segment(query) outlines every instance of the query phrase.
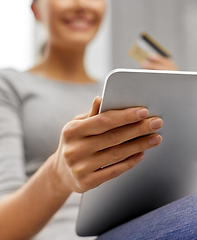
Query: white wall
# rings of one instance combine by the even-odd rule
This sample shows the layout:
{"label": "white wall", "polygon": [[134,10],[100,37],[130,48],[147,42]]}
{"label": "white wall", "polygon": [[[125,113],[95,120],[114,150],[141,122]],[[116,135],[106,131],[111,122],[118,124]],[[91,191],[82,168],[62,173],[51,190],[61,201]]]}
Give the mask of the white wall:
{"label": "white wall", "polygon": [[134,42],[141,31],[146,31],[156,39],[172,53],[173,59],[178,65],[179,69],[182,70],[197,71],[197,49],[196,45],[197,41],[197,0],[139,0],[135,1],[127,0],[112,0],[112,18],[113,40],[113,67],[134,68],[139,68],[139,65],[133,59],[129,57],[128,52],[129,49]]}
{"label": "white wall", "polygon": [[34,60],[34,39],[33,35],[34,29],[34,22],[33,17],[31,13],[30,4],[31,0],[1,0],[0,3],[0,68],[14,68],[20,70],[24,70],[28,68],[33,64]]}
{"label": "white wall", "polygon": [[185,68],[192,71],[197,71],[197,30],[196,32],[197,26],[197,1],[195,0],[187,0],[187,2],[185,2],[186,15],[184,24],[186,39],[186,48],[187,50],[185,56],[186,66]]}
{"label": "white wall", "polygon": [[[14,68],[21,71],[25,70],[34,65],[36,53],[35,55],[36,44],[42,40],[41,35],[42,28],[39,28],[39,31],[36,31],[35,27],[36,29],[34,18],[30,8],[31,0],[1,0],[0,3],[0,68]],[[111,68],[111,39],[110,4],[110,0],[107,0],[108,8],[107,13],[101,28],[97,36],[88,48],[88,49],[85,61],[86,67],[90,75],[99,80],[103,80]],[[40,36],[35,37],[35,33]]]}

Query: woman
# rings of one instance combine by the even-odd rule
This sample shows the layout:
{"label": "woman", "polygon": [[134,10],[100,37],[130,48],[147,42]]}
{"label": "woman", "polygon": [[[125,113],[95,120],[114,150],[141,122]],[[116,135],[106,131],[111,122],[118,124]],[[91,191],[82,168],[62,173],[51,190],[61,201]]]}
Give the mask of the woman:
{"label": "woman", "polygon": [[[20,73],[10,70],[1,71],[0,94],[1,134],[0,132],[1,166],[0,191],[2,199],[0,205],[0,239],[29,239],[37,235],[36,239],[78,239],[75,233],[75,222],[81,193],[95,187],[108,180],[117,176],[137,164],[144,156],[143,151],[157,145],[161,142],[161,136],[156,134],[136,140],[132,143],[123,143],[129,140],[145,134],[151,133],[162,126],[162,120],[158,118],[145,119],[148,115],[148,110],[144,108],[130,109],[119,111],[112,111],[97,116],[100,103],[100,97],[95,100],[90,113],[71,121],[77,114],[87,111],[91,106],[92,99],[101,94],[102,84],[89,77],[84,69],[83,60],[86,46],[96,34],[102,20],[105,10],[105,0],[73,0],[61,1],[53,0],[35,0],[31,6],[37,20],[42,21],[49,30],[49,39],[43,62],[25,73]],[[102,167],[111,163],[117,163],[107,168],[97,171]]]}
{"label": "woman", "polygon": [[[153,132],[162,127],[163,121],[159,118],[148,118],[148,110],[144,108],[134,108],[118,111],[111,111],[97,115],[101,100],[99,96],[95,99],[90,112],[79,116],[72,120],[78,113],[86,111],[91,106],[90,102],[95,96],[100,94],[102,88],[101,84],[90,78],[84,69],[83,60],[85,48],[97,32],[105,11],[105,0],[69,0],[65,1],[49,0],[35,0],[31,6],[37,20],[42,21],[49,30],[49,39],[43,62],[25,73],[19,73],[12,70],[3,70],[0,74],[0,190],[1,197],[0,208],[0,239],[6,240],[11,239],[38,239],[42,240],[59,239],[78,239],[74,230],[78,206],[81,194],[121,174],[134,166],[144,158],[143,150],[157,146],[162,141],[161,136]],[[113,164],[106,168],[100,169],[108,164]],[[149,134],[149,136],[139,138],[137,137]]]}

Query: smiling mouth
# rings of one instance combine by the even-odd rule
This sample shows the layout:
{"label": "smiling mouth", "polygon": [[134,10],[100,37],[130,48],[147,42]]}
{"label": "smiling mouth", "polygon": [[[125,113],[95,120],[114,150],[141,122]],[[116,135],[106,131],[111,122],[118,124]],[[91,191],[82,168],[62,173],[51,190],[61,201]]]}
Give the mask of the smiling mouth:
{"label": "smiling mouth", "polygon": [[86,31],[90,29],[94,24],[94,21],[92,21],[82,18],[77,18],[75,19],[70,19],[72,20],[68,19],[70,20],[66,19],[63,19],[63,23],[68,27],[73,30],[80,31]]}

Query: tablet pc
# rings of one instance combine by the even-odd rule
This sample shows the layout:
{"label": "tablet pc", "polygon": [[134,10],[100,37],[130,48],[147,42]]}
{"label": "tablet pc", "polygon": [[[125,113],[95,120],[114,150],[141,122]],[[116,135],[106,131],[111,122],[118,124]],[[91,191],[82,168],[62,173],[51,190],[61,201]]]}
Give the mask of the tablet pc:
{"label": "tablet pc", "polygon": [[151,116],[160,116],[163,120],[164,124],[162,128],[159,132],[162,135],[163,141],[157,148],[146,150],[144,160],[135,167],[118,177],[103,184],[98,187],[83,194],[77,224],[77,233],[81,236],[93,236],[98,235],[112,228],[171,202],[193,193],[197,192],[197,73],[187,72],[179,72],[136,70],[117,69],[110,73],[107,78],[104,87],[100,112],[116,109],[121,109],[139,106],[144,106],[148,108]]}

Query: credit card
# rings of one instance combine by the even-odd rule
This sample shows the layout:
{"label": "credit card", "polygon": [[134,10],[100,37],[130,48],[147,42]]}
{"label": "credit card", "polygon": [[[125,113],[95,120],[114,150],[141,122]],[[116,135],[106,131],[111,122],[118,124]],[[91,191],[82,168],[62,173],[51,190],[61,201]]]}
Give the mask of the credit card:
{"label": "credit card", "polygon": [[150,54],[159,54],[165,57],[170,58],[172,57],[171,53],[164,47],[154,39],[148,34],[144,32],[142,32],[130,49],[128,54],[140,64],[147,59]]}

